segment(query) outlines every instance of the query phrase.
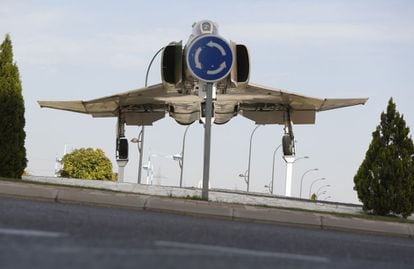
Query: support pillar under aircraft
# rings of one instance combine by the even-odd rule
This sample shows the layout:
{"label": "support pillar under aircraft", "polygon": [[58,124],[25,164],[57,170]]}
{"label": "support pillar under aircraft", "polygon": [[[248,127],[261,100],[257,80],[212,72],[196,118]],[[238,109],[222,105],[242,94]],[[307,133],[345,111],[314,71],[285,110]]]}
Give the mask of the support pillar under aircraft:
{"label": "support pillar under aircraft", "polygon": [[117,129],[116,150],[116,159],[118,166],[118,182],[123,182],[124,180],[124,174],[125,166],[127,165],[128,161],[128,141],[126,137],[125,136],[125,122],[123,118],[122,114],[118,117],[117,124]]}
{"label": "support pillar under aircraft", "polygon": [[285,133],[282,139],[283,157],[286,162],[286,179],[285,196],[291,197],[292,193],[292,184],[293,168],[293,164],[295,161],[295,141],[293,132],[293,128],[289,109],[284,116],[285,126],[284,131]]}

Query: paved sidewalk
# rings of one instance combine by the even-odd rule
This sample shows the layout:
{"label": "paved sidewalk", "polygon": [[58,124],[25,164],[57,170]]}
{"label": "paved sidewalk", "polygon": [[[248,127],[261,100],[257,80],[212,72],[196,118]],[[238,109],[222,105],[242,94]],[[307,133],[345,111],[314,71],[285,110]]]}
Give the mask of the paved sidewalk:
{"label": "paved sidewalk", "polygon": [[276,208],[229,203],[164,197],[123,192],[118,192],[103,190],[78,188],[63,186],[55,186],[35,184],[22,182],[0,181],[0,195],[17,197],[29,199],[38,199],[66,203],[75,203],[104,206],[119,207],[141,210],[176,213],[181,214],[220,218],[234,220],[302,226],[310,227],[327,230],[338,230],[360,232],[407,237],[414,238],[414,224],[370,220],[353,217],[334,215],[326,213],[320,213]]}

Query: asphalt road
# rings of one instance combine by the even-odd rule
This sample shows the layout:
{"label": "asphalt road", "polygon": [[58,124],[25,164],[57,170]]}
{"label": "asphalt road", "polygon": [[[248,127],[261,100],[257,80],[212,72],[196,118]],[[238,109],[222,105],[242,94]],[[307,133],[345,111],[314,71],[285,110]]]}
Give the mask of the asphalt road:
{"label": "asphalt road", "polygon": [[0,268],[169,268],[330,268],[414,268],[414,240],[401,238],[329,231],[274,225],[246,223],[151,212],[24,200],[0,197]]}

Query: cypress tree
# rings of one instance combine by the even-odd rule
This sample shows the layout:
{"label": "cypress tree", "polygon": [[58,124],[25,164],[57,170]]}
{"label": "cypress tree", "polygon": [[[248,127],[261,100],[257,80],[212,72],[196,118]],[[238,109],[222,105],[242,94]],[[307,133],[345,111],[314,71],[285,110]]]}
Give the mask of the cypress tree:
{"label": "cypress tree", "polygon": [[359,198],[363,205],[363,210],[380,215],[401,215],[405,218],[411,215],[414,210],[414,147],[410,132],[403,117],[396,109],[396,106],[391,97],[388,104],[387,111],[382,113],[380,124],[372,134],[372,140],[368,150],[366,156],[354,178],[355,186]]}
{"label": "cypress tree", "polygon": [[27,164],[26,151],[24,146],[26,134],[24,130],[25,122],[24,113],[25,109],[19,72],[17,65],[13,61],[13,54],[12,43],[9,35],[7,35],[0,47],[0,177],[20,178]]}

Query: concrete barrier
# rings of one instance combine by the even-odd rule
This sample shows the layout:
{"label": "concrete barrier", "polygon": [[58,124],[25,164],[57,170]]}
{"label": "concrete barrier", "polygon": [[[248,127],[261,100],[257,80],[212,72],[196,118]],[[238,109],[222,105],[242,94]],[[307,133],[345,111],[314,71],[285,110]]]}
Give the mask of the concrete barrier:
{"label": "concrete barrier", "polygon": [[222,204],[203,201],[190,200],[176,199],[170,199],[158,197],[149,197],[145,206],[146,211],[147,210],[153,211],[170,212],[193,215],[209,216],[230,219],[232,218],[232,209],[231,205]]}
{"label": "concrete barrier", "polygon": [[11,196],[15,196],[24,198],[27,197],[36,199],[49,200],[55,200],[58,192],[55,188],[51,188],[47,186],[43,186],[36,184],[21,184],[9,181],[0,181],[1,185],[0,190],[1,195]]}
{"label": "concrete barrier", "polygon": [[247,220],[257,222],[279,223],[282,224],[293,224],[297,226],[309,226],[321,228],[320,216],[314,214],[309,212],[284,210],[272,208],[268,208],[249,206],[244,206],[242,207],[234,207],[234,219],[239,220]]}
{"label": "concrete barrier", "polygon": [[254,222],[260,222],[280,224],[311,227],[322,229],[373,233],[378,234],[394,235],[406,237],[414,237],[414,224],[410,223],[401,223],[370,220],[348,216],[340,216],[323,213],[294,210],[218,202],[182,199],[144,195],[141,194],[77,188],[62,186],[51,186],[19,182],[0,181],[0,195],[31,199],[39,199],[65,203],[74,203],[103,206],[128,208],[138,210],[145,210],[161,212],[166,212],[227,219]]}
{"label": "concrete barrier", "polygon": [[357,218],[349,217],[339,217],[333,216],[325,215],[321,217],[322,227],[323,229],[340,230],[356,231],[373,233],[377,234],[398,235],[405,235],[409,237],[413,236],[411,232],[410,228],[414,227],[414,224],[392,222],[378,221]]}
{"label": "concrete barrier", "polygon": [[125,208],[138,209],[144,209],[148,196],[129,195],[124,193],[117,193],[113,192],[83,189],[65,188],[67,189],[60,189],[58,192],[56,201],[61,202],[65,202],[78,203],[109,206],[121,207]]}
{"label": "concrete barrier", "polygon": [[[349,214],[362,214],[362,208],[360,205],[340,203],[331,202],[313,201],[289,197],[277,196],[258,193],[249,193],[218,189],[212,189],[209,193],[209,200],[216,202],[231,203],[249,205],[262,205],[283,208],[297,208],[307,210],[326,212],[344,213]],[[201,190],[193,188],[182,188],[170,186],[147,185],[143,184],[127,183],[122,183],[98,180],[88,180],[64,178],[27,176],[22,179],[28,182],[32,182],[82,187],[115,191],[120,192],[132,193],[170,197],[178,197],[182,198],[191,197],[201,197]]]}

